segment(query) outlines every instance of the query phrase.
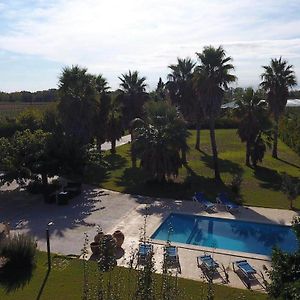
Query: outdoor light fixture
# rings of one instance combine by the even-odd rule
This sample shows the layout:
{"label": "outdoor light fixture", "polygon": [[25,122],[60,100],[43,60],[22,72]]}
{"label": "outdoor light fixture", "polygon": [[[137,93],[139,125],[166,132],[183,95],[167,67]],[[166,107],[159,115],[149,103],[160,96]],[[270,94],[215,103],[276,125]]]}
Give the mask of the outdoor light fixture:
{"label": "outdoor light fixture", "polygon": [[48,271],[52,270],[51,269],[51,263],[50,248],[50,243],[49,228],[51,226],[54,224],[51,220],[47,225],[46,232],[47,247],[48,263]]}

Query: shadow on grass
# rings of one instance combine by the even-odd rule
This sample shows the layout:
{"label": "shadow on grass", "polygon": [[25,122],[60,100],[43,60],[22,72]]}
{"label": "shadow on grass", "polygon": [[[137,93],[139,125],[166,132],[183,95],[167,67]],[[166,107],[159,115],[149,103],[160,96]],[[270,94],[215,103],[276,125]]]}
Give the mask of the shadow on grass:
{"label": "shadow on grass", "polygon": [[36,300],[39,300],[40,299],[42,295],[46,284],[50,273],[50,270],[48,269],[43,281],[42,285],[41,286],[38,294]]}
{"label": "shadow on grass", "polygon": [[257,166],[254,171],[254,175],[260,182],[260,186],[267,189],[272,189],[276,191],[280,190],[281,188],[281,177],[279,173],[276,170],[260,166]]}
{"label": "shadow on grass", "polygon": [[300,166],[289,162],[280,158],[277,158],[277,160],[283,163],[296,168],[300,169]]}
{"label": "shadow on grass", "polygon": [[[243,168],[237,163],[233,162],[230,160],[229,160],[218,158],[219,166],[221,174],[222,173],[229,173],[233,175],[235,174],[239,174],[243,173]],[[205,152],[204,151],[200,151],[201,155],[201,159],[206,165],[208,167],[214,170],[213,157],[209,155]]]}
{"label": "shadow on grass", "polygon": [[34,269],[35,269],[35,265],[24,267],[26,266],[22,266],[16,267],[8,262],[1,268],[0,275],[0,284],[4,289],[6,293],[10,293],[15,291],[18,289],[22,288],[29,283],[32,277]]}
{"label": "shadow on grass", "polygon": [[97,185],[104,182],[108,181],[110,178],[110,172],[115,170],[118,169],[124,168],[127,162],[125,158],[118,154],[111,154],[104,157],[102,163],[100,164],[101,165],[91,164],[86,168],[84,176],[84,181],[87,183],[95,184]]}

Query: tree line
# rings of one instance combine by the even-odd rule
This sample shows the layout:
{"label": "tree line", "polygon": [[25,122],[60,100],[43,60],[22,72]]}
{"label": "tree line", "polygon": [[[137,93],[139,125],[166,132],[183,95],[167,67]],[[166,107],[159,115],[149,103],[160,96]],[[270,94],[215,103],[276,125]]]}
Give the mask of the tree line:
{"label": "tree line", "polygon": [[51,102],[56,101],[58,100],[57,93],[57,89],[50,89],[46,90],[33,92],[27,91],[13,92],[9,93],[3,92],[0,91],[0,102],[23,102],[27,103],[36,102]]}
{"label": "tree line", "polygon": [[[19,165],[25,166],[26,172],[36,174],[38,169],[46,181],[47,174],[72,172],[75,170],[80,173],[86,160],[95,149],[100,153],[102,142],[110,141],[112,146],[111,152],[115,154],[117,141],[127,129],[132,136],[131,149],[132,166],[136,168],[136,161],[140,159],[140,166],[159,182],[177,175],[179,167],[186,162],[188,128],[190,124],[195,124],[197,129],[195,148],[201,150],[201,129],[204,123],[208,124],[210,136],[215,175],[217,181],[221,180],[219,167],[217,142],[215,132],[216,122],[220,116],[222,104],[230,97],[237,96],[237,108],[233,113],[239,121],[238,132],[242,142],[246,143],[246,165],[255,167],[262,159],[266,150],[266,143],[271,140],[273,144],[272,156],[277,159],[278,124],[285,108],[289,94],[289,89],[296,85],[296,80],[292,65],[282,58],[271,60],[270,64],[262,67],[260,89],[256,91],[252,89],[229,89],[230,84],[236,81],[232,59],[221,46],[217,47],[206,46],[202,52],[196,53],[196,61],[189,58],[178,58],[176,63],[169,66],[168,80],[164,83],[160,77],[155,91],[147,92],[146,78],[137,71],[129,71],[120,75],[120,89],[111,92],[107,81],[102,74],[95,75],[88,72],[87,68],[82,68],[77,65],[64,68],[59,78],[58,104],[44,112],[39,124],[35,125],[31,114],[23,116],[21,123],[28,123],[27,130],[17,132],[10,138],[2,138],[0,142],[8,148],[19,152],[11,155],[1,151],[1,168],[5,171],[13,170],[14,177],[23,177]],[[26,153],[36,156],[29,162],[22,161]],[[26,145],[22,140],[36,141],[38,145],[33,142],[28,149],[23,149]],[[33,161],[38,161],[38,166],[32,166]],[[263,94],[266,101],[260,101]],[[13,156],[18,156],[20,161]]]}

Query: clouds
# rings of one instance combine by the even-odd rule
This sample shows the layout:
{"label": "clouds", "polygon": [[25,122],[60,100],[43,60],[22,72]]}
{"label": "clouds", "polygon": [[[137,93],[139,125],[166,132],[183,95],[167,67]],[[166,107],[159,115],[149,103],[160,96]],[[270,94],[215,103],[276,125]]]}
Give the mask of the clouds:
{"label": "clouds", "polygon": [[[129,69],[138,69],[148,77],[150,85],[154,85],[159,76],[164,76],[167,72],[167,65],[174,62],[178,56],[189,56],[194,57],[194,53],[201,50],[204,45],[223,45],[227,51],[234,59],[240,83],[245,85],[258,83],[261,64],[267,64],[270,57],[282,55],[291,61],[300,73],[300,8],[299,1],[277,1],[266,0],[242,1],[167,0],[163,1],[155,0],[148,1],[144,0],[118,0],[102,1],[98,0],[72,1],[53,0],[49,1],[41,0],[39,1],[10,1],[14,4],[0,4],[1,27],[0,32],[0,49],[10,52],[33,56],[40,60],[62,65],[77,64],[86,66],[93,72],[101,72],[107,77],[113,87],[117,87],[117,75]],[[41,63],[41,73],[43,68],[43,63]]]}

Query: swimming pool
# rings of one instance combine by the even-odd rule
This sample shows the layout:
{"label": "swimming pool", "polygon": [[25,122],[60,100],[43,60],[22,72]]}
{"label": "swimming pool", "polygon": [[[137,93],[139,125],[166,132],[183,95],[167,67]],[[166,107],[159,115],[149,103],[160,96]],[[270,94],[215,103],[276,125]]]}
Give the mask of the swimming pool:
{"label": "swimming pool", "polygon": [[278,246],[281,249],[288,252],[294,252],[297,248],[297,241],[296,236],[290,226],[286,226],[273,224],[258,223],[252,222],[201,216],[187,215],[174,213],[169,215],[168,217],[154,233],[151,237],[152,239],[165,240],[169,239],[169,241],[208,247],[265,255],[270,256],[274,246]]}

